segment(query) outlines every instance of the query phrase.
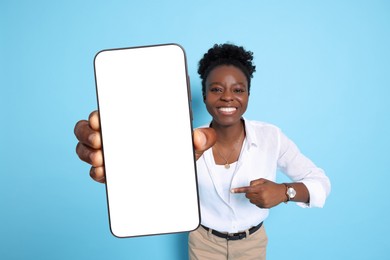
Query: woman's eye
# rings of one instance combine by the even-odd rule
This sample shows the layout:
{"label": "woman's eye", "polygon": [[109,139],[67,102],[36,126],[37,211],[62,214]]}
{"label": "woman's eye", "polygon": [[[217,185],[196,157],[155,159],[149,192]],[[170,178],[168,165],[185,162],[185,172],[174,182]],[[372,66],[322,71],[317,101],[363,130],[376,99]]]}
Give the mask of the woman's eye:
{"label": "woman's eye", "polygon": [[222,89],[220,88],[214,87],[210,89],[210,92],[222,92]]}
{"label": "woman's eye", "polygon": [[234,92],[237,93],[244,93],[245,91],[245,89],[239,88],[237,89],[235,89]]}

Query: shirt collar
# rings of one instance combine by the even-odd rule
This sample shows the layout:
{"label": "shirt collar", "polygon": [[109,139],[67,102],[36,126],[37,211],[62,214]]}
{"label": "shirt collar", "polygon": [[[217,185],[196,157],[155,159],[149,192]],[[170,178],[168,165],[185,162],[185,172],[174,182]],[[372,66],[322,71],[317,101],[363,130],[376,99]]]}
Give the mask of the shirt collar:
{"label": "shirt collar", "polygon": [[243,117],[245,127],[247,143],[247,149],[249,150],[252,146],[255,147],[260,147],[260,140],[258,140],[256,133],[255,135],[255,130],[253,126],[250,123],[250,121],[244,118]]}
{"label": "shirt collar", "polygon": [[[244,120],[244,124],[246,135],[247,142],[246,143],[248,151],[252,146],[255,147],[261,147],[261,139],[260,141],[255,133],[255,129],[250,122],[250,121],[243,117],[241,118]],[[208,127],[211,127],[211,121],[208,125]]]}

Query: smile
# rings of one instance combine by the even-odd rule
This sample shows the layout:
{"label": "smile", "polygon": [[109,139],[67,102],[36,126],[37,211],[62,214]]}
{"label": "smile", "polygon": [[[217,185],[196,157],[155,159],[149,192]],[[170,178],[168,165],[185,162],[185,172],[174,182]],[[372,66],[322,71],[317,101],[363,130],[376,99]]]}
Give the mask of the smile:
{"label": "smile", "polygon": [[235,112],[237,109],[236,107],[221,107],[217,109],[219,110],[219,111],[227,113]]}

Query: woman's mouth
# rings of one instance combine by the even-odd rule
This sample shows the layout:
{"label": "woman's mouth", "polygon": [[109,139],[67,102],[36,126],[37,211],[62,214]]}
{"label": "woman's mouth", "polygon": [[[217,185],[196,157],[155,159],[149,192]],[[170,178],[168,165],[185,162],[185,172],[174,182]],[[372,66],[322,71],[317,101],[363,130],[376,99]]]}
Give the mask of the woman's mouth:
{"label": "woman's mouth", "polygon": [[234,113],[237,109],[236,107],[219,107],[218,110],[219,111],[223,113],[224,114],[230,114]]}

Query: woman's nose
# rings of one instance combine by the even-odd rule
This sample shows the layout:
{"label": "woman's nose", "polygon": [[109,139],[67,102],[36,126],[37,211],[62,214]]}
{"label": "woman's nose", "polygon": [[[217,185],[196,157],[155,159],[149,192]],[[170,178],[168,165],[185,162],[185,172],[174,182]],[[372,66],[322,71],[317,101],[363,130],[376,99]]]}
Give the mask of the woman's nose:
{"label": "woman's nose", "polygon": [[230,90],[226,90],[222,93],[221,98],[221,100],[228,101],[232,101],[233,99],[233,95],[231,91]]}

